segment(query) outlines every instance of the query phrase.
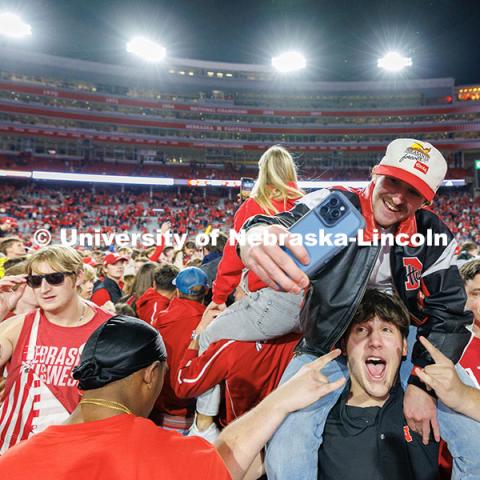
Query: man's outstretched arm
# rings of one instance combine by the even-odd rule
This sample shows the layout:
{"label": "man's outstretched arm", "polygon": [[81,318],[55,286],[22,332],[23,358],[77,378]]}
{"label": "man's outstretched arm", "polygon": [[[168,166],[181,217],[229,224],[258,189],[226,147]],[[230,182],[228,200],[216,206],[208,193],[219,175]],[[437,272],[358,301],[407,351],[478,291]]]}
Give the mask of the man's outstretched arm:
{"label": "man's outstretched arm", "polygon": [[342,378],[332,383],[321,373],[321,369],[334,359],[340,355],[341,351],[337,349],[302,367],[297,374],[266,397],[259,405],[224,429],[215,443],[216,448],[223,459],[234,480],[242,478],[252,462],[289,413],[305,408],[321,398],[344,385],[346,379]]}

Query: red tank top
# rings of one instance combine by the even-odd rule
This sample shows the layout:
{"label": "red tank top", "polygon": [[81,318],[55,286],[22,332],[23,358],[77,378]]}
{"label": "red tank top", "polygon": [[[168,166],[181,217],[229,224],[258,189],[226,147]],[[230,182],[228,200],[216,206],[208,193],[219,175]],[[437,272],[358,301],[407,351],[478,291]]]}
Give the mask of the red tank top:
{"label": "red tank top", "polygon": [[26,315],[12,358],[6,367],[7,377],[4,400],[0,407],[0,454],[13,445],[50,425],[62,423],[75,408],[79,401],[79,393],[76,382],[71,376],[72,369],[79,363],[79,358],[87,339],[93,331],[113,315],[90,303],[89,307],[95,310],[95,316],[87,323],[77,327],[65,327],[49,322],[40,309],[36,309]]}

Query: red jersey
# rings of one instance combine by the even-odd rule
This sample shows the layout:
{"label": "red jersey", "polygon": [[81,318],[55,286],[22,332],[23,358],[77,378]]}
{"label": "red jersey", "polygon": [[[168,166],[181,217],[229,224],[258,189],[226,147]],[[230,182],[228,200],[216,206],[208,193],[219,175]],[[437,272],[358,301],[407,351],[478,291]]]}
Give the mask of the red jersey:
{"label": "red jersey", "polygon": [[148,323],[152,324],[156,315],[167,308],[170,303],[170,299],[161,294],[154,288],[148,288],[141,297],[140,296],[136,302],[136,312],[138,317]]}
{"label": "red jersey", "polygon": [[477,388],[480,388],[480,338],[472,334],[472,337],[463,354],[461,358],[459,363],[467,372],[474,382]]}
{"label": "red jersey", "polygon": [[181,359],[191,340],[191,336],[192,332],[197,326],[200,321],[205,310],[205,306],[197,302],[186,299],[176,297],[171,300],[168,308],[157,315],[152,325],[160,332],[164,341],[167,350],[169,371],[165,379],[164,386],[155,406],[155,413],[163,413],[178,416],[189,417],[193,415],[195,411],[195,400],[178,398],[173,391],[172,386],[176,381],[177,374]]}
{"label": "red jersey", "polygon": [[52,426],[30,439],[11,449],[0,458],[0,469],[3,478],[11,480],[22,480],[30,478],[38,478],[44,480],[147,480],[151,479],[174,480],[225,480],[231,478],[222,460],[213,445],[199,437],[183,437],[177,433],[159,428],[147,419],[124,414],[101,420],[83,423]]}
{"label": "red jersey", "polygon": [[76,380],[71,377],[72,368],[78,365],[81,352],[86,341],[94,330],[111,317],[112,315],[89,303],[95,311],[94,317],[86,324],[76,327],[66,327],[49,322],[41,310],[36,309],[26,315],[13,355],[6,367],[7,375],[4,400],[0,407],[0,453],[17,443],[44,429],[49,425],[62,423],[76,407],[80,398]]}
{"label": "red jersey", "polygon": [[[218,266],[216,277],[212,285],[212,301],[218,304],[225,303],[229,295],[233,292],[240,282],[242,273],[245,266],[236,251],[236,245],[232,245],[228,241],[224,248],[221,260]],[[238,233],[247,219],[255,215],[262,214],[271,214],[263,209],[253,198],[248,198],[239,208],[235,213],[233,229]],[[253,272],[248,272],[248,287],[251,292],[267,287]],[[292,199],[285,201],[277,201],[273,200],[272,203],[279,212],[290,210],[298,199]],[[296,189],[296,185],[292,184]]]}
{"label": "red jersey", "polygon": [[188,349],[182,359],[174,387],[175,393],[181,397],[197,397],[216,385],[224,382],[225,408],[225,418],[221,419],[221,424],[226,425],[250,410],[276,388],[286,368],[293,356],[294,350],[301,337],[297,334],[291,334],[266,342],[245,342],[230,340],[222,340],[211,345],[202,355],[198,356],[198,350]]}

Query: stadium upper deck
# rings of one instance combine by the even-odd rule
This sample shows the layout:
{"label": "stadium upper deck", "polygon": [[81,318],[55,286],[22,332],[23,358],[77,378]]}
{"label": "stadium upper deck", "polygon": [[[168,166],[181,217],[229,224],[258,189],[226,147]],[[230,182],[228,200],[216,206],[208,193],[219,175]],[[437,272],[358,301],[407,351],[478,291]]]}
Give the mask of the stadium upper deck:
{"label": "stadium upper deck", "polygon": [[388,142],[399,136],[409,136],[433,142],[447,155],[452,166],[461,166],[462,152],[480,150],[480,101],[458,101],[461,96],[452,79],[439,79],[368,82],[313,82],[297,77],[283,80],[266,66],[226,64],[189,60],[172,59],[162,67],[148,68],[136,66],[106,65],[14,50],[4,49],[0,54],[0,150],[4,153],[29,153],[35,156],[53,156],[85,161],[109,161],[154,164],[177,163],[248,163],[256,161],[260,152],[275,142],[285,144],[292,152],[301,153],[303,165],[328,168],[367,167],[375,163]]}

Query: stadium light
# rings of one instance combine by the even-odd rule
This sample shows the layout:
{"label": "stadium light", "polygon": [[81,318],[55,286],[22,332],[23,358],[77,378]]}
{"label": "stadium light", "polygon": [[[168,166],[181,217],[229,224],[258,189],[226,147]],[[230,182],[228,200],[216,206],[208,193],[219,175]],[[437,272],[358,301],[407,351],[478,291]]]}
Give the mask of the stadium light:
{"label": "stadium light", "polygon": [[398,72],[404,69],[405,67],[412,66],[412,60],[410,57],[406,57],[402,55],[397,52],[389,52],[382,58],[378,59],[377,63],[378,67],[390,72]]}
{"label": "stadium light", "polygon": [[32,178],[36,180],[51,180],[62,181],[85,182],[119,184],[140,185],[174,186],[174,178],[152,177],[124,176],[118,175],[79,174],[60,172],[32,171]]}
{"label": "stadium light", "polygon": [[5,12],[0,14],[0,34],[6,36],[14,38],[21,38],[32,35],[31,25],[25,23],[18,15],[11,13]]}
{"label": "stadium light", "polygon": [[272,58],[272,66],[278,71],[282,73],[287,73],[300,70],[306,67],[306,61],[304,56],[300,53],[296,51],[288,51],[277,56]]}
{"label": "stadium light", "polygon": [[127,42],[127,52],[134,54],[138,56],[144,60],[149,62],[156,63],[161,62],[165,58],[166,54],[166,49],[161,45],[155,42],[144,37],[137,37]]}
{"label": "stadium light", "polygon": [[[239,188],[241,181],[236,179],[224,180],[200,179],[180,179],[174,178],[152,177],[125,176],[119,175],[79,174],[60,172],[38,171],[20,171],[0,169],[0,177],[12,177],[31,178],[34,180],[87,182],[109,184],[114,184],[158,186],[167,186],[216,187]],[[327,188],[339,185],[339,181],[299,181],[299,187],[307,189],[320,188]],[[441,184],[442,187],[462,187],[466,185],[465,179],[452,179],[450,180],[444,180]],[[360,188],[367,185],[369,181],[341,181],[342,185],[355,188]]]}

